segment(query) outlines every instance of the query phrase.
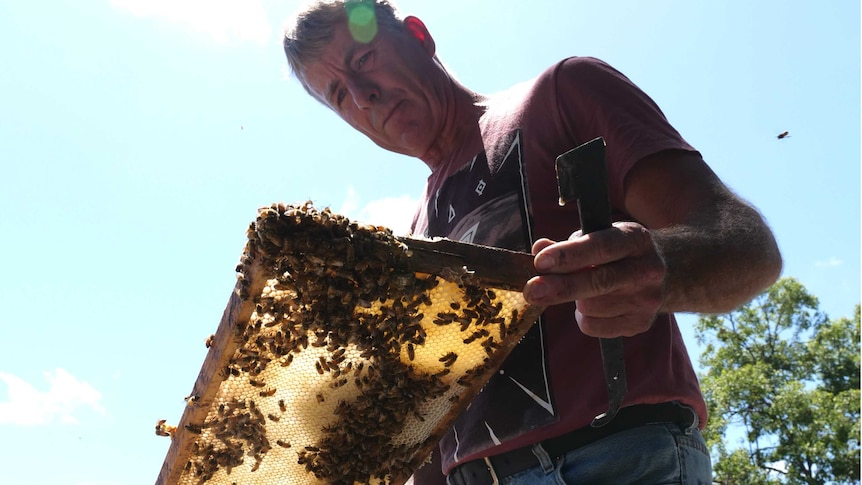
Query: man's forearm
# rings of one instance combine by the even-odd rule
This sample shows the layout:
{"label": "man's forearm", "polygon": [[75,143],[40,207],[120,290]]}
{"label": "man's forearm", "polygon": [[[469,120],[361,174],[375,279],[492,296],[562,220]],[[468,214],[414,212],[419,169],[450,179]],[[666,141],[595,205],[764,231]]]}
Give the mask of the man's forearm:
{"label": "man's forearm", "polygon": [[711,220],[653,230],[653,239],[667,268],[663,312],[722,313],[732,311],[748,301],[774,282],[780,275],[782,264],[781,256],[776,242],[769,228],[756,210],[738,200],[732,200],[723,205],[710,216]]}

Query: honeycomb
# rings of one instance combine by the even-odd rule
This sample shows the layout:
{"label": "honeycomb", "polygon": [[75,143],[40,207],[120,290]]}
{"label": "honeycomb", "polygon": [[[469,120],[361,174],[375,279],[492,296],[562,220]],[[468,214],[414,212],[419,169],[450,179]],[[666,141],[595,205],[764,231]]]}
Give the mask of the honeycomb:
{"label": "honeycomb", "polygon": [[172,438],[157,484],[304,484],[404,483],[429,455],[435,445],[542,311],[527,304],[518,290],[488,286],[479,272],[462,266],[443,266],[432,272],[415,270],[409,239],[396,237],[386,227],[362,225],[308,202],[300,205],[275,204],[261,208],[247,231],[248,239],[237,269],[237,283],[216,333],[207,340],[208,354],[178,426],[158,422],[155,433]]}

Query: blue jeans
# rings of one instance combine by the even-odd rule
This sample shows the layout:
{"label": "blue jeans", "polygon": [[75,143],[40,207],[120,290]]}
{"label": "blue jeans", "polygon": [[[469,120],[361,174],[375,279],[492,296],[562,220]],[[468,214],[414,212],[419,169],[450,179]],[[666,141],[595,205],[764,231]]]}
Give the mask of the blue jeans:
{"label": "blue jeans", "polygon": [[508,477],[500,477],[500,485],[599,485],[603,484],[620,485],[630,484],[645,485],[712,485],[711,461],[705,442],[695,423],[688,430],[675,424],[661,423],[646,425],[622,431],[567,453],[555,461],[539,444],[533,445],[532,450],[541,464]]}

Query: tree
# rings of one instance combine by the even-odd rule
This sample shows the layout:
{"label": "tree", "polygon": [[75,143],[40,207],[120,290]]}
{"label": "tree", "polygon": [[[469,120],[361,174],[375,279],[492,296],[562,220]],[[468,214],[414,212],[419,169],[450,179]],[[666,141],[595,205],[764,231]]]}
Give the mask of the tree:
{"label": "tree", "polygon": [[818,300],[793,278],[783,278],[746,305],[729,314],[704,316],[698,319],[696,337],[704,349],[700,362],[705,372],[700,377],[710,417],[704,434],[712,454],[715,482],[724,485],[744,485],[800,484],[815,485],[860,483],[860,306],[856,305],[854,318],[829,319],[818,308]]}

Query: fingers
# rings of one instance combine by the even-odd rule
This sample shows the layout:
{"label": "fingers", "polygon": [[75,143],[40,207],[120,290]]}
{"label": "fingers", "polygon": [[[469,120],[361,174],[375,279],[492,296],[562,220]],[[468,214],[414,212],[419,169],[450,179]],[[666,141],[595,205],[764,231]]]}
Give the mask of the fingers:
{"label": "fingers", "polygon": [[668,270],[656,249],[649,231],[637,223],[615,223],[613,228],[584,235],[575,232],[567,241],[555,242],[542,238],[533,245],[534,263],[540,274],[526,282],[523,295],[529,303],[538,306],[548,306],[574,301],[577,309],[575,316],[581,330],[588,335],[607,338],[634,335],[648,330],[663,305],[665,278]]}
{"label": "fingers", "polygon": [[539,275],[530,279],[524,289],[524,297],[530,304],[545,306],[600,297],[600,303],[587,303],[598,307],[604,307],[617,305],[626,306],[630,302],[620,301],[644,291],[651,295],[657,292],[660,298],[666,271],[665,266],[657,254],[653,254],[628,258],[563,274],[552,273]]}
{"label": "fingers", "polygon": [[555,243],[553,241],[546,238],[542,238],[537,240],[537,241],[533,243],[531,252],[534,256],[545,248]]}
{"label": "fingers", "polygon": [[585,335],[601,338],[630,337],[645,332],[650,329],[655,319],[657,314],[647,315],[635,314],[637,315],[622,315],[617,317],[603,318],[587,316],[576,310],[575,313],[576,320],[581,330]]}
{"label": "fingers", "polygon": [[539,239],[533,246],[533,252],[536,256],[534,263],[538,271],[544,273],[568,273],[592,266],[599,265],[629,257],[655,251],[650,232],[638,223],[621,222],[608,229],[583,235],[576,231],[567,241],[552,244],[548,239]]}

